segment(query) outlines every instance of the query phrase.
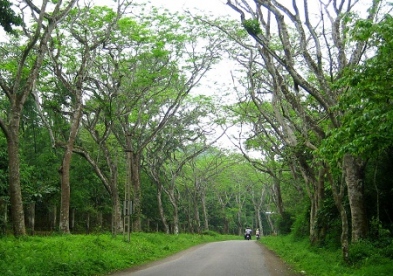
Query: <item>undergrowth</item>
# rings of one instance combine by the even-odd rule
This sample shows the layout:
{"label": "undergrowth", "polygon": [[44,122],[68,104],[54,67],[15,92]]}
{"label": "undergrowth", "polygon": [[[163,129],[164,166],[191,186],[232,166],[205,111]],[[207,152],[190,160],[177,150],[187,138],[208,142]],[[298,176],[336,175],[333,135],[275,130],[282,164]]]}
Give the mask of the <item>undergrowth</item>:
{"label": "undergrowth", "polygon": [[370,242],[364,241],[351,245],[349,262],[343,262],[342,253],[340,249],[334,249],[327,247],[319,247],[311,246],[308,239],[298,240],[289,235],[287,236],[271,236],[262,238],[261,242],[269,248],[274,251],[287,263],[292,266],[297,271],[305,275],[314,276],[382,276],[387,276],[392,275],[393,267],[393,244],[390,240],[390,244],[382,248],[379,248]]}

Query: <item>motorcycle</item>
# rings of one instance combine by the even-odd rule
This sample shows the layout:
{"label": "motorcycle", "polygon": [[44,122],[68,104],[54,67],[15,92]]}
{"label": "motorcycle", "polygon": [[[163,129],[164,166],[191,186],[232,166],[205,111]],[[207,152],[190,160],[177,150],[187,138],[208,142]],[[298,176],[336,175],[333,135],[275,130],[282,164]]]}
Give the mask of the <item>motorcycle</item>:
{"label": "motorcycle", "polygon": [[245,239],[247,240],[251,240],[251,234],[245,234]]}
{"label": "motorcycle", "polygon": [[256,234],[256,239],[259,240],[260,238],[260,234]]}

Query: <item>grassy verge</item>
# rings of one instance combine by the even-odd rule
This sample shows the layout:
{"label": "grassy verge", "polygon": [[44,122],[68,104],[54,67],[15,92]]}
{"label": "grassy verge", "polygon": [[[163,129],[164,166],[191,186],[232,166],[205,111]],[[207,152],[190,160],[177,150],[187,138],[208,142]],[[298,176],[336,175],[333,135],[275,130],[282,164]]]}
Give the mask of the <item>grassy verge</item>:
{"label": "grassy verge", "polygon": [[260,240],[267,247],[277,253],[284,261],[293,266],[295,270],[309,276],[367,276],[371,275],[376,276],[384,276],[393,275],[393,252],[385,252],[393,249],[393,245],[389,248],[385,248],[383,252],[367,243],[360,243],[350,249],[351,264],[344,263],[342,259],[341,250],[335,250],[324,248],[311,247],[308,240],[296,241],[290,236],[278,236],[276,237],[264,237]]}
{"label": "grassy verge", "polygon": [[47,276],[54,275],[58,276],[73,275],[83,276],[96,275],[104,275],[110,272],[127,268],[165,257],[195,245],[207,242],[223,240],[238,239],[234,236],[181,234],[177,236],[173,235],[138,233],[133,233],[130,242],[125,242],[122,236],[113,237],[109,234],[105,235],[75,235],[40,237],[26,237],[21,239],[5,238],[0,239],[0,276],[22,276],[26,275],[33,276],[43,275]]}

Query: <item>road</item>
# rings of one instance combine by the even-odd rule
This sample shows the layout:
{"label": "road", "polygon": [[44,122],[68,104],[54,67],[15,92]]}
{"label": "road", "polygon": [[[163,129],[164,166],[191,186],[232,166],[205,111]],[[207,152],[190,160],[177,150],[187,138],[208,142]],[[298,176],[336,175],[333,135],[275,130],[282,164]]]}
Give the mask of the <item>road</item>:
{"label": "road", "polygon": [[154,262],[150,264],[111,274],[113,276],[188,276],[251,276],[256,275],[261,276],[293,276],[298,275],[293,272],[273,253],[265,248],[256,241],[237,240],[233,241],[215,242],[197,246],[160,261]]}

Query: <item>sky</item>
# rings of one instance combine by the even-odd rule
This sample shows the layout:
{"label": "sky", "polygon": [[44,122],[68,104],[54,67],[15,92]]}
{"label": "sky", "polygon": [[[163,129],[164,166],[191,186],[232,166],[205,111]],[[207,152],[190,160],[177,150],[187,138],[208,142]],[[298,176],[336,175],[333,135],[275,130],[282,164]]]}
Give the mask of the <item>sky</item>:
{"label": "sky", "polygon": [[189,11],[195,10],[202,11],[208,13],[212,13],[216,15],[224,15],[233,14],[233,11],[226,4],[226,0],[150,0],[153,5],[166,7],[170,10],[178,11],[185,10],[191,10]]}
{"label": "sky", "polygon": [[[226,0],[134,0],[134,3],[145,3],[150,2],[153,6],[166,8],[171,11],[176,11],[180,12],[186,10],[208,14],[211,13],[215,15],[228,16],[235,16],[239,17],[230,7],[226,5]],[[109,5],[109,0],[94,0],[92,1],[100,5]],[[117,1],[112,0],[112,3]]]}

